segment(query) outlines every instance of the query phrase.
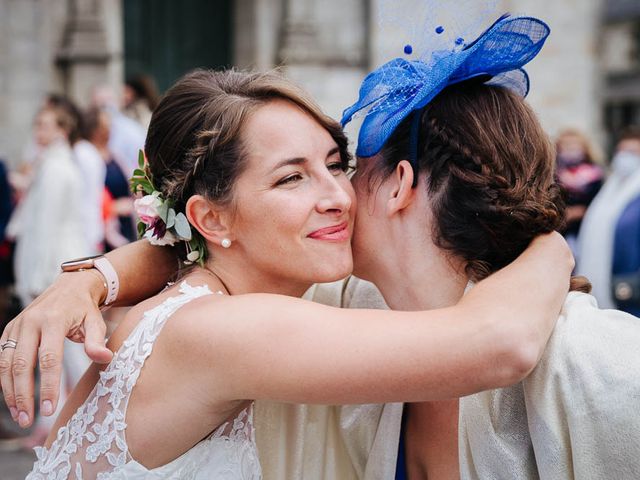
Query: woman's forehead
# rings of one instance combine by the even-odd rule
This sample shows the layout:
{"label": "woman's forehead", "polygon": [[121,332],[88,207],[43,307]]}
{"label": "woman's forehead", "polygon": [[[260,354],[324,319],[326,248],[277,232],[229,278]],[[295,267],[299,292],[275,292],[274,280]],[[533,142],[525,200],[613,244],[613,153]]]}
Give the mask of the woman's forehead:
{"label": "woman's forehead", "polygon": [[283,100],[274,100],[257,109],[249,118],[244,129],[244,142],[249,155],[253,157],[258,157],[264,161],[277,161],[286,158],[291,158],[313,156],[325,153],[335,146],[335,142],[327,130],[314,119],[308,112],[291,102]]}

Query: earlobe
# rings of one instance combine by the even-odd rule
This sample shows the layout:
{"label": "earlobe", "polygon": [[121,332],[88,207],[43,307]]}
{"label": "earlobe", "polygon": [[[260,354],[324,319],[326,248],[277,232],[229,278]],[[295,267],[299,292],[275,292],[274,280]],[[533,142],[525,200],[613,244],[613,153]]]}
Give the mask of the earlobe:
{"label": "earlobe", "polygon": [[406,160],[402,160],[398,164],[395,169],[393,176],[393,186],[387,206],[387,212],[389,216],[399,212],[407,208],[413,202],[415,191],[413,187],[414,171],[410,163]]}
{"label": "earlobe", "polygon": [[223,211],[216,209],[214,204],[201,195],[195,195],[189,198],[185,207],[185,214],[190,223],[206,240],[221,246],[224,240],[228,242],[233,239],[228,223],[226,214]]}

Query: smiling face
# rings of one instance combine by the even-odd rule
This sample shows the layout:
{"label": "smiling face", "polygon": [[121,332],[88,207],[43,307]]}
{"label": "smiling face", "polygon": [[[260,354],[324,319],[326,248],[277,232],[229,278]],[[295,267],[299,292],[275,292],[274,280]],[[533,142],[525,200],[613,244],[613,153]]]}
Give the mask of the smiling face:
{"label": "smiling face", "polygon": [[272,284],[290,283],[308,286],[313,283],[334,281],[346,277],[352,270],[351,236],[355,206],[355,194],[347,177],[337,144],[332,137],[313,117],[291,102],[275,99],[257,109],[243,126],[242,140],[246,157],[246,167],[234,185],[233,202],[229,207],[233,212],[232,230],[235,253],[261,277]]}

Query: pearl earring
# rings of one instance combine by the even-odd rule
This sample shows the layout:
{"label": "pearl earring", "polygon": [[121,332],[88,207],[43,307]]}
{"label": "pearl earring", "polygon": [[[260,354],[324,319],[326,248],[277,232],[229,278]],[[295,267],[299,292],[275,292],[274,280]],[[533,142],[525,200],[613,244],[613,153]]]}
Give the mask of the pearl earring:
{"label": "pearl earring", "polygon": [[227,238],[223,238],[221,242],[221,246],[226,249],[230,247],[232,242],[231,241],[231,240]]}

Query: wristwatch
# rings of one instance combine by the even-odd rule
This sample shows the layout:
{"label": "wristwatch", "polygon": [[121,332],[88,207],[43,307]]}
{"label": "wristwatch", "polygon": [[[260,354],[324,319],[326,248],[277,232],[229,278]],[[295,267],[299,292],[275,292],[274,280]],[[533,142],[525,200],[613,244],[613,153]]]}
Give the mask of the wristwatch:
{"label": "wristwatch", "polygon": [[105,300],[101,307],[108,307],[116,300],[119,289],[119,281],[116,271],[108,260],[103,254],[75,259],[61,263],[61,268],[63,272],[71,272],[87,270],[94,268],[102,274],[107,292]]}

